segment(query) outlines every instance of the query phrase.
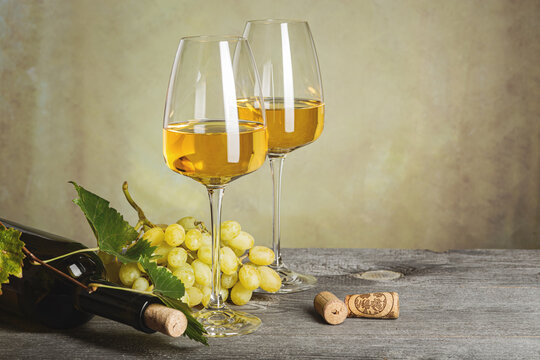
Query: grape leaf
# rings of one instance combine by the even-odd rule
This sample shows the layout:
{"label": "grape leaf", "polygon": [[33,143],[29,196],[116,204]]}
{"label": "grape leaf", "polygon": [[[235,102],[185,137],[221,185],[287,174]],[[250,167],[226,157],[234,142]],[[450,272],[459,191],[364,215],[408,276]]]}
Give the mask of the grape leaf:
{"label": "grape leaf", "polygon": [[179,299],[183,297],[185,293],[184,285],[180,279],[173,275],[170,271],[163,267],[158,267],[156,263],[151,261],[145,257],[141,257],[139,261],[154,285],[153,294],[160,295],[176,299]]}
{"label": "grape leaf", "polygon": [[100,250],[116,257],[123,263],[137,262],[140,256],[151,257],[156,247],[152,247],[148,241],[144,240],[140,240],[125,252],[123,252],[123,248],[131,244],[138,237],[138,233],[129,223],[125,221],[120,213],[109,205],[109,201],[102,198],[95,194],[88,191],[74,182],[71,182],[74,186],[78,194],[79,198],[73,200],[82,210],[93,231],[98,243]]}
{"label": "grape leaf", "polygon": [[195,319],[192,315],[190,309],[186,304],[179,300],[170,298],[165,296],[158,296],[163,303],[167,306],[178,310],[184,313],[188,321],[188,325],[183,335],[191,339],[199,342],[205,345],[209,346],[207,339],[203,334],[207,333],[202,324]]}
{"label": "grape leaf", "polygon": [[[134,245],[127,249],[127,251],[117,256],[120,261],[124,263],[138,262],[139,258],[142,256],[149,256],[149,254],[152,254],[157,247],[155,246],[151,246],[149,241],[143,239],[139,239]],[[150,255],[150,258],[158,258],[160,255]]]}
{"label": "grape leaf", "polygon": [[25,257],[22,250],[24,244],[20,239],[20,231],[13,229],[4,227],[3,225],[0,225],[0,296],[2,293],[1,288],[1,284],[5,283],[9,283],[9,276],[12,275],[21,278],[22,274],[23,258]]}
{"label": "grape leaf", "polygon": [[141,257],[139,261],[154,285],[153,293],[159,297],[163,303],[169,307],[182,311],[185,315],[188,321],[188,325],[183,335],[191,339],[202,343],[208,345],[207,338],[202,334],[206,333],[203,327],[191,314],[190,308],[180,300],[185,295],[185,290],[183,282],[163,267],[158,267],[156,263],[151,261],[147,258]]}

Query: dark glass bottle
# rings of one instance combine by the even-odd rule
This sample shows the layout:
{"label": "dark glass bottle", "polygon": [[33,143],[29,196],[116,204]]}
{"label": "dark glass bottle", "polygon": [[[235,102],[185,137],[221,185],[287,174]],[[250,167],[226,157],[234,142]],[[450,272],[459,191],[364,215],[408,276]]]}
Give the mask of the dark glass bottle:
{"label": "dark glass bottle", "polygon": [[[155,331],[145,326],[144,313],[148,305],[161,302],[155,297],[115,289],[99,288],[91,294],[79,286],[41,265],[32,265],[27,257],[24,261],[22,278],[10,277],[8,284],[2,284],[2,295],[0,295],[0,309],[18,314],[53,328],[61,329],[70,328],[86,323],[96,314],[131,326],[148,334]],[[8,227],[22,231],[21,239],[32,253],[42,260],[53,258],[67,253],[86,248],[84,245],[50,234],[23,226],[0,218],[1,223]],[[105,283],[105,269],[100,258],[94,252],[85,252],[68,256],[50,263],[50,265],[71,276],[84,284],[95,282]]]}

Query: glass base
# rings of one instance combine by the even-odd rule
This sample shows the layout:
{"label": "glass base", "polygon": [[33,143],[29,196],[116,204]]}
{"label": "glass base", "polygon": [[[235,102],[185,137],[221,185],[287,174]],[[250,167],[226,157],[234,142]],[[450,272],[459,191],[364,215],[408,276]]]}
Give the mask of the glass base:
{"label": "glass base", "polygon": [[275,293],[292,293],[304,291],[313,288],[317,282],[317,280],[314,276],[302,274],[296,272],[289,269],[285,264],[280,264],[282,265],[278,267],[271,265],[271,266],[280,276],[282,281],[282,285],[280,289]]}
{"label": "glass base", "polygon": [[227,307],[225,307],[218,309],[203,309],[193,314],[196,319],[201,323],[206,331],[208,337],[224,337],[249,334],[257,330],[261,324],[261,320],[256,316],[243,312],[235,311]]}

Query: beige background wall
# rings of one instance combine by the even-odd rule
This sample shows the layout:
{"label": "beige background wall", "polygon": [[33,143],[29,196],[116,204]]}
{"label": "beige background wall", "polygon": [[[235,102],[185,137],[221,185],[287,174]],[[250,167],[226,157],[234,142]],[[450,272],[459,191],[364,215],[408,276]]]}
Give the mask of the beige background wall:
{"label": "beige background wall", "polygon": [[[320,57],[327,108],[325,131],[319,141],[290,155],[285,164],[283,212],[283,247],[397,247],[434,249],[488,247],[540,248],[540,1],[180,1],[75,0],[37,1],[0,0],[0,216],[91,243],[91,232],[76,207],[70,201],[75,195],[67,180],[73,180],[107,198],[132,222],[136,219],[120,192],[122,180],[128,180],[133,194],[155,222],[171,222],[189,213],[207,219],[207,196],[202,186],[167,169],[161,156],[161,124],[167,82],[179,37],[198,34],[241,33],[245,20],[259,18],[304,18],[310,22]],[[238,219],[258,242],[269,244],[271,227],[271,180],[267,164],[261,170],[232,184],[225,194],[225,219]]]}

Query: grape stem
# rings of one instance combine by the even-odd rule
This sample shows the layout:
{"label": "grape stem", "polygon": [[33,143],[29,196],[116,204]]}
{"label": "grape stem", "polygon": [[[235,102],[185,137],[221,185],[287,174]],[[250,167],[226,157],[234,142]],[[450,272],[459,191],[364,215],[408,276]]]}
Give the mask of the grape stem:
{"label": "grape stem", "polygon": [[25,247],[23,245],[22,249],[25,254],[34,262],[36,262],[42,265],[68,280],[81,287],[90,293],[94,291],[93,290],[70,276],[59,270],[55,268],[41,260],[31,252]]}
{"label": "grape stem", "polygon": [[90,283],[89,286],[94,292],[98,287],[114,289],[142,294],[154,296],[158,296],[151,292],[129,288],[117,286],[108,285],[97,283]]}
{"label": "grape stem", "polygon": [[[44,263],[47,263],[66,257],[74,254],[86,252],[95,252],[99,250],[99,248],[89,248],[85,249],[82,249],[78,250],[68,253],[58,256],[57,257],[41,261]],[[31,263],[34,265],[40,265],[40,263]]]}
{"label": "grape stem", "polygon": [[197,221],[193,224],[202,232],[210,233],[210,232],[205,225],[203,221]]}
{"label": "grape stem", "polygon": [[144,224],[143,222],[139,220],[135,226],[133,227],[138,231]]}
{"label": "grape stem", "polygon": [[141,223],[150,227],[157,227],[155,224],[151,223],[145,215],[143,210],[138,206],[131,196],[128,190],[128,184],[125,180],[122,186],[122,189],[128,203],[137,211],[139,219],[139,223]]}

